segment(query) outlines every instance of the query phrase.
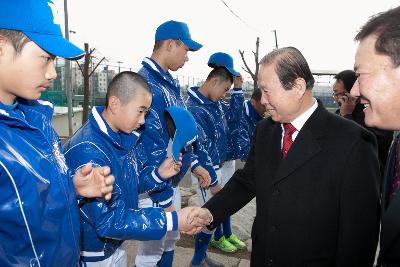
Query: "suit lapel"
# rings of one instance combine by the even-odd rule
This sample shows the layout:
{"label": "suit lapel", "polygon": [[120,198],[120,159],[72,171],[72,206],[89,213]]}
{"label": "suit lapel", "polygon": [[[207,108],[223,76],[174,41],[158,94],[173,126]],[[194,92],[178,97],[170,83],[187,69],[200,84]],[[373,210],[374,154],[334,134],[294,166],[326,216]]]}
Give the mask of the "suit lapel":
{"label": "suit lapel", "polygon": [[265,146],[266,147],[262,150],[266,154],[262,157],[265,158],[265,166],[268,166],[269,173],[268,174],[269,177],[274,177],[278,168],[282,162],[281,157],[281,139],[282,131],[280,123],[275,123],[273,127],[271,127],[271,134],[265,136],[270,136],[270,138],[266,139]]}
{"label": "suit lapel", "polygon": [[320,137],[324,135],[324,125],[328,111],[319,104],[318,108],[314,112],[304,125],[300,131],[288,153],[285,159],[281,163],[278,169],[275,177],[274,182],[278,182],[283,179],[287,177],[296,170],[305,164],[319,152],[321,151],[321,147],[318,140]]}

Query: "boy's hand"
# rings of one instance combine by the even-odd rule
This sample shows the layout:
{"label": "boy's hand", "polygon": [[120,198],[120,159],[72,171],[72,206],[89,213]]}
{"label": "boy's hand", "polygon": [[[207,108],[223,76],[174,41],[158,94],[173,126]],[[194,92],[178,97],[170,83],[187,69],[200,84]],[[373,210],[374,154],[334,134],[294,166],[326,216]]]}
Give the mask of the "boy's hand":
{"label": "boy's hand", "polygon": [[180,170],[182,166],[182,156],[181,153],[178,162],[175,162],[173,158],[171,157],[167,158],[160,166],[158,169],[158,172],[161,177],[165,179],[171,178],[172,177],[179,173]]}
{"label": "boy's hand", "polygon": [[233,81],[234,85],[234,88],[242,88],[243,83],[243,79],[241,75],[240,77],[234,76],[234,83]]}
{"label": "boy's hand", "polygon": [[340,115],[343,116],[350,114],[353,112],[358,101],[358,98],[357,98],[353,96],[348,93],[345,93],[345,95],[339,97],[338,99],[338,103],[340,106]]}
{"label": "boy's hand", "polygon": [[179,230],[183,233],[192,235],[197,233],[201,231],[203,227],[211,223],[212,217],[211,213],[207,209],[198,207],[187,207],[178,211]]}
{"label": "boy's hand", "polygon": [[211,177],[209,173],[206,169],[199,165],[193,170],[193,174],[198,178],[200,187],[202,188],[206,188],[210,185],[211,181]]}
{"label": "boy's hand", "polygon": [[93,168],[92,164],[88,163],[77,171],[73,178],[73,182],[76,193],[81,196],[89,198],[103,197],[107,200],[111,199],[111,195],[113,188],[114,176],[110,174],[110,168],[106,166],[107,167],[99,167]]}

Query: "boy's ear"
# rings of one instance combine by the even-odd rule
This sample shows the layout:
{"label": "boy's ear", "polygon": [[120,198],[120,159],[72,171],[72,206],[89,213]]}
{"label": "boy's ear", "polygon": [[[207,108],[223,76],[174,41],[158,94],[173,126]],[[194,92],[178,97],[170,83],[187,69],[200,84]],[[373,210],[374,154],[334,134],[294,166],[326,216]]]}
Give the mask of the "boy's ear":
{"label": "boy's ear", "polygon": [[120,105],[120,100],[115,96],[110,96],[109,98],[109,102],[108,107],[113,114],[116,112]]}
{"label": "boy's ear", "polygon": [[173,41],[175,40],[169,39],[165,41],[167,49],[167,51],[171,51],[175,42]]}
{"label": "boy's ear", "polygon": [[210,81],[211,86],[214,87],[219,84],[220,80],[218,77],[213,77]]}

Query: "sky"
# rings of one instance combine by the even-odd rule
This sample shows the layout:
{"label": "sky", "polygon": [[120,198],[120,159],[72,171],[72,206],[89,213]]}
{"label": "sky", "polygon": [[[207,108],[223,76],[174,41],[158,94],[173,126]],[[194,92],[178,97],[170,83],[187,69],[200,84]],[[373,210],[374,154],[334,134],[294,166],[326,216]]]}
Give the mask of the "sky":
{"label": "sky", "polygon": [[[354,56],[357,45],[353,40],[359,29],[372,15],[400,5],[400,0],[302,0],[274,0],[166,0],[136,0],[68,0],[69,29],[76,33],[70,35],[70,40],[81,48],[86,41],[92,47],[96,48],[96,54],[98,58],[106,57],[110,65],[118,66],[117,62],[122,61],[121,66],[138,70],[144,57],[150,56],[153,48],[155,30],[162,23],[170,19],[187,22],[193,39],[203,44],[203,48],[196,52],[189,52],[189,61],[175,74],[205,79],[211,69],[207,65],[208,57],[215,52],[226,52],[233,57],[236,70],[240,71],[246,80],[250,80],[250,76],[242,69],[243,65],[238,50],[244,50],[246,59],[252,69],[254,69],[254,59],[253,54],[256,38],[260,36],[260,59],[275,47],[274,29],[277,33],[278,47],[294,46],[303,53],[312,70],[330,70],[337,71],[353,68]],[[53,0],[59,8],[63,6],[63,0]]]}

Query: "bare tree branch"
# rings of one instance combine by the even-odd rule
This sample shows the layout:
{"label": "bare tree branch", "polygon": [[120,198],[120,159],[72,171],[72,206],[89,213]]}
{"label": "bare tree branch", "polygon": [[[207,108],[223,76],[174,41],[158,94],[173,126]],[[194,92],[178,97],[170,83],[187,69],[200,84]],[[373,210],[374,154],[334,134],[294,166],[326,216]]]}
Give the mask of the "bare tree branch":
{"label": "bare tree branch", "polygon": [[239,50],[239,52],[241,56],[243,62],[247,70],[246,72],[248,72],[253,78],[254,76],[254,75],[251,70],[246,61],[244,57],[244,51]]}
{"label": "bare tree branch", "polygon": [[94,73],[97,68],[101,63],[104,59],[105,61],[105,57],[103,57],[96,65],[91,72],[90,71],[89,77]]}
{"label": "bare tree branch", "polygon": [[77,60],[76,62],[83,76],[84,72],[81,65]]}
{"label": "bare tree branch", "polygon": [[251,73],[246,69],[242,67],[243,70],[247,73],[251,75],[253,74]]}
{"label": "bare tree branch", "polygon": [[259,39],[261,38],[257,37],[256,42],[256,48],[255,53],[253,50],[252,52],[254,57],[255,65],[255,72],[253,73],[247,63],[244,57],[244,50],[239,50],[239,53],[245,66],[245,68],[242,67],[242,68],[246,73],[250,74],[253,80],[254,88],[255,89],[259,88],[258,87],[257,79],[258,75],[259,67]]}

